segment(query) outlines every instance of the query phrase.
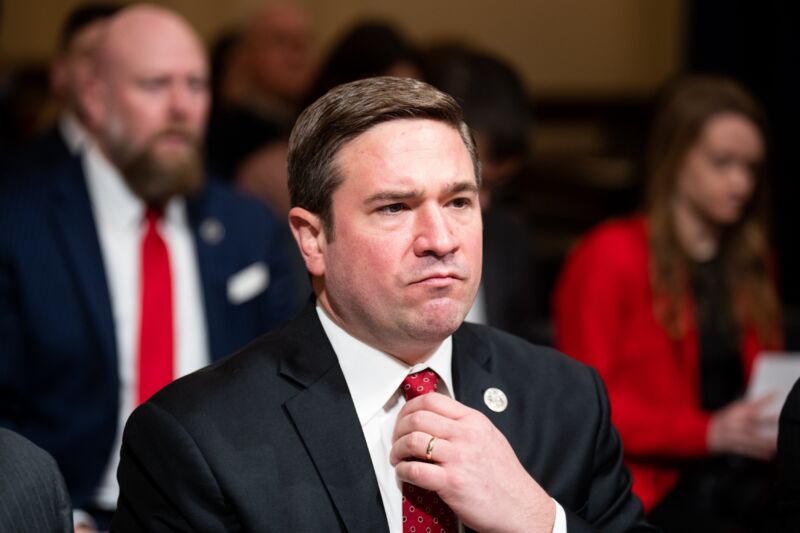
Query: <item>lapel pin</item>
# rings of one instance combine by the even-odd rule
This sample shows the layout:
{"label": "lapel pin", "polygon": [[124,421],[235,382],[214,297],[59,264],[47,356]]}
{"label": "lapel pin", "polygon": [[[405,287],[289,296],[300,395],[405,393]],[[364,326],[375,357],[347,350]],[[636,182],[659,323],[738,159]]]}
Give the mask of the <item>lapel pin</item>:
{"label": "lapel pin", "polygon": [[223,240],[225,233],[224,227],[218,219],[210,217],[202,221],[199,228],[200,237],[208,244],[213,245],[219,244]]}
{"label": "lapel pin", "polygon": [[491,410],[498,413],[505,411],[508,405],[508,400],[506,394],[500,389],[492,387],[487,389],[484,393],[483,399],[487,407]]}

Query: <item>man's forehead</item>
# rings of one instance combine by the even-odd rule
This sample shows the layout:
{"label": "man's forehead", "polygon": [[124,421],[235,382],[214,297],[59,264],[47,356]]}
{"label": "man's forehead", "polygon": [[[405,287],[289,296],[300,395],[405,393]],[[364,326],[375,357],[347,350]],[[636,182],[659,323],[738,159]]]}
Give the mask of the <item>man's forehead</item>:
{"label": "man's forehead", "polygon": [[187,70],[205,74],[207,68],[204,50],[196,34],[184,21],[169,13],[143,10],[129,13],[123,12],[107,24],[104,37],[100,45],[102,56],[110,67],[117,67],[135,74],[141,74]]}
{"label": "man's forehead", "polygon": [[472,159],[468,149],[458,129],[448,122],[427,118],[400,118],[382,122],[371,127],[345,142],[338,150],[334,158],[334,164],[342,180],[346,181],[348,170],[353,165],[367,165],[373,170],[372,175],[383,179],[371,181],[374,187],[380,187],[384,182],[394,187],[419,190],[419,183],[412,176],[404,175],[402,165],[396,158],[390,158],[393,172],[382,173],[385,154],[393,148],[400,152],[407,148],[414,150],[442,150],[443,157],[446,143],[454,147],[460,153],[466,174],[451,177],[446,180],[437,182],[437,188],[463,187],[465,183],[477,185]]}

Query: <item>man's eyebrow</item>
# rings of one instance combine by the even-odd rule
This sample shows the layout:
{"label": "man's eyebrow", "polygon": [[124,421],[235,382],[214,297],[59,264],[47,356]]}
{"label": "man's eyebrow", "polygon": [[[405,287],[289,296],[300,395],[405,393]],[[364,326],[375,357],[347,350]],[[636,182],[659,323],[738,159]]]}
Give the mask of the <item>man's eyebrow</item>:
{"label": "man's eyebrow", "polygon": [[[416,190],[390,190],[379,192],[367,198],[364,202],[366,204],[388,201],[401,201],[408,200],[422,196],[423,192]],[[479,191],[477,186],[474,182],[468,181],[461,181],[449,185],[446,190],[446,194],[451,195],[466,192],[477,194]]]}
{"label": "man's eyebrow", "polygon": [[367,198],[363,203],[368,204],[386,201],[398,201],[407,200],[421,196],[422,192],[415,190],[400,190],[394,191],[390,190],[388,191],[382,191]]}
{"label": "man's eyebrow", "polygon": [[477,184],[471,181],[464,181],[451,184],[448,188],[448,193],[455,194],[464,192],[468,192],[477,194],[479,191]]}

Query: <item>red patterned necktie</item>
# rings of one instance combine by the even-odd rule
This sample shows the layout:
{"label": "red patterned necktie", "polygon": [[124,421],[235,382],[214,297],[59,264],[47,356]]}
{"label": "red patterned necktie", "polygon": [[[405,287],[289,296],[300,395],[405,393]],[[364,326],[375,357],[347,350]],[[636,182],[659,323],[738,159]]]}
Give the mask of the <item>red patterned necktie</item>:
{"label": "red patterned necktie", "polygon": [[141,297],[138,366],[138,390],[137,403],[142,403],[173,379],[173,355],[174,350],[172,285],[169,253],[166,244],[156,228],[161,214],[153,208],[148,208],[145,216],[146,230],[141,245]]}
{"label": "red patterned necktie", "polygon": [[[455,515],[445,502],[439,499],[437,493],[420,488],[408,483],[403,483],[402,489],[403,519],[403,533],[456,533],[458,529]],[[407,401],[423,394],[436,391],[438,376],[434,371],[426,369],[420,372],[407,375],[401,385],[401,391]]]}

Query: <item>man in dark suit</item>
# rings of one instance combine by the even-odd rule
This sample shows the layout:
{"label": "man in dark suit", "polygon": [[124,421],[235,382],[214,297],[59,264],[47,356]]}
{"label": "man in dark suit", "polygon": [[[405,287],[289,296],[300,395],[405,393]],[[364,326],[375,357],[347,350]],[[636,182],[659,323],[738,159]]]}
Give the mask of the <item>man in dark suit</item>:
{"label": "man in dark suit", "polygon": [[91,512],[97,518],[109,518],[117,499],[115,472],[122,427],[131,410],[171,378],[188,373],[228,353],[292,316],[281,228],[263,206],[202,175],[199,149],[208,103],[206,63],[202,47],[194,31],[179,16],[160,8],[139,6],[126,9],[108,21],[84,101],[98,142],[88,145],[81,159],[69,159],[56,168],[7,183],[0,195],[0,424],[14,429],[51,453],[60,465],[76,508]]}
{"label": "man in dark suit", "polygon": [[619,439],[610,422],[607,399],[600,379],[594,371],[553,351],[487,327],[463,323],[480,281],[482,234],[479,200],[480,173],[474,144],[456,101],[426,84],[412,79],[374,78],[339,86],[302,113],[291,135],[289,156],[290,224],[310,274],[316,298],[298,318],[227,359],[172,384],[134,412],[125,429],[118,476],[121,490],[113,531],[458,531],[459,525],[475,531],[647,531],[623,464]]}
{"label": "man in dark suit", "polygon": [[80,94],[87,80],[91,66],[91,57],[102,34],[105,23],[120,7],[105,3],[88,3],[75,8],[64,21],[58,41],[58,50],[51,66],[50,79],[52,92],[61,107],[57,122],[48,130],[15,153],[9,154],[0,169],[0,179],[28,173],[35,169],[46,169],[57,165],[72,157],[79,155],[89,139],[86,122],[87,118],[80,102]]}
{"label": "man in dark suit", "polygon": [[780,415],[777,458],[778,464],[778,477],[774,490],[774,500],[766,521],[763,531],[768,532],[791,532],[796,531],[800,525],[800,379],[793,387],[783,407]]}
{"label": "man in dark suit", "polygon": [[0,428],[0,531],[12,531],[73,532],[70,500],[62,477],[54,460],[49,454],[26,439],[6,429]]}

